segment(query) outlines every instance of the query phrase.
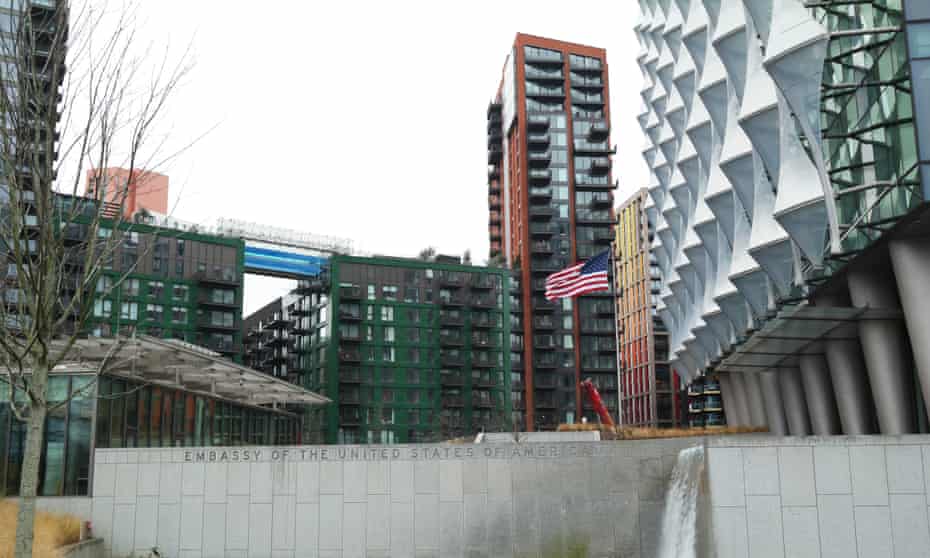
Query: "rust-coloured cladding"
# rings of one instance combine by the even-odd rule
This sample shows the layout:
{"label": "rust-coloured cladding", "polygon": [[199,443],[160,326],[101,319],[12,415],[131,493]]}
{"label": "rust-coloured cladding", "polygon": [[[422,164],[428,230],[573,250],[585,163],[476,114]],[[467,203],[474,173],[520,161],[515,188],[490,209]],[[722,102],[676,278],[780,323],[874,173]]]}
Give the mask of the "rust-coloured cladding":
{"label": "rust-coloured cladding", "polygon": [[167,176],[155,172],[142,169],[131,170],[115,167],[109,167],[102,169],[92,169],[87,171],[85,193],[91,197],[97,198],[101,194],[97,192],[98,188],[103,190],[102,195],[103,201],[122,206],[124,218],[128,219],[137,212],[143,209],[166,215],[168,210],[169,180]]}
{"label": "rust-coloured cladding", "polygon": [[[576,232],[574,128],[573,124],[571,54],[599,59],[603,89],[603,121],[610,123],[608,70],[605,49],[525,34],[517,33],[512,49],[514,60],[515,125],[504,131],[509,147],[503,155],[507,160],[508,190],[503,207],[505,214],[503,219],[510,229],[503,234],[509,235],[509,261],[521,261],[521,298],[523,321],[524,361],[524,389],[526,429],[531,431],[535,429],[534,335],[533,305],[531,237],[529,162],[527,140],[527,103],[525,46],[534,47],[562,52],[562,68],[563,108],[566,121],[569,230],[570,262],[578,261]],[[572,332],[575,369],[575,417],[582,417],[582,399],[580,387],[582,355],[579,306],[577,302],[573,306]],[[505,93],[503,78],[494,99],[500,102]],[[608,169],[607,183],[613,182]],[[605,142],[610,145],[609,131]],[[506,187],[501,179],[501,188]]]}

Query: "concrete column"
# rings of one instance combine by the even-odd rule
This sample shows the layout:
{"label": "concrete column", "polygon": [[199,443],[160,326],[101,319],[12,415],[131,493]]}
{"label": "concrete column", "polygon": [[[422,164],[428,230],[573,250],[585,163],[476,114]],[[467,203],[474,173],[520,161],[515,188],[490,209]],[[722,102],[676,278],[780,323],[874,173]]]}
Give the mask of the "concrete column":
{"label": "concrete column", "polygon": [[785,436],[789,433],[785,415],[783,403],[781,396],[777,374],[773,371],[760,372],[759,374],[768,426],[770,434],[777,436]]}
{"label": "concrete column", "polygon": [[889,249],[899,294],[902,305],[911,346],[918,374],[923,401],[930,409],[930,295],[927,291],[927,281],[930,276],[930,246],[926,239],[908,239],[890,242]]}
{"label": "concrete column", "polygon": [[732,373],[730,381],[734,394],[735,404],[738,412],[739,426],[747,426],[751,425],[747,392],[744,377],[742,373]]}
{"label": "concrete column", "polygon": [[777,373],[789,431],[792,436],[806,436],[812,433],[801,376],[800,369],[796,368],[780,368]]}
{"label": "concrete column", "polygon": [[832,384],[826,359],[822,354],[800,355],[800,368],[805,396],[810,417],[813,433],[817,435],[836,435],[841,433],[841,426]]}
{"label": "concrete column", "polygon": [[874,407],[868,383],[868,379],[859,342],[853,339],[846,340],[833,340],[825,342],[824,346],[843,433],[847,435],[857,435],[874,434]]}
{"label": "concrete column", "polygon": [[719,373],[718,375],[726,420],[728,425],[737,425],[737,417],[738,413],[731,382],[731,373]]}
{"label": "concrete column", "polygon": [[[874,434],[874,408],[865,365],[860,344],[857,338],[858,328],[843,328],[848,338],[825,340],[823,345],[842,427],[842,433],[846,435],[857,435]],[[847,291],[842,293],[818,293],[815,298],[815,305],[827,307],[852,307]]]}
{"label": "concrete column", "polygon": [[[881,433],[892,435],[916,432],[916,416],[914,410],[912,360],[906,337],[907,333],[903,321],[895,319],[863,320],[859,322],[859,333],[878,417]],[[851,297],[854,306],[861,308],[896,310],[900,309],[894,277],[878,269],[849,271],[847,278]]]}
{"label": "concrete column", "polygon": [[744,380],[747,392],[751,425],[755,427],[764,427],[767,423],[767,419],[765,411],[764,398],[759,376],[758,372],[746,372],[744,375]]}

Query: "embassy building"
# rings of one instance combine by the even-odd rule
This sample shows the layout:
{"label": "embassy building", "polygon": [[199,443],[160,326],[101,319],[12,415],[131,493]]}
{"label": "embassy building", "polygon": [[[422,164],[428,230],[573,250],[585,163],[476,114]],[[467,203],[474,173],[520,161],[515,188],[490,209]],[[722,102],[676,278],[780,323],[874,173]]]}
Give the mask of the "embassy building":
{"label": "embassy building", "polygon": [[646,213],[656,232],[653,247],[662,281],[658,311],[670,334],[670,358],[676,373],[692,381],[707,374],[719,377],[728,423],[766,427],[774,434],[895,434],[928,431],[927,403],[930,397],[930,303],[925,281],[930,272],[930,5],[924,0],[893,0],[806,2],[799,0],[640,0],[642,18],[635,28],[643,49],[638,60],[647,81],[642,93],[645,106],[639,119],[649,143],[643,154],[652,171]]}

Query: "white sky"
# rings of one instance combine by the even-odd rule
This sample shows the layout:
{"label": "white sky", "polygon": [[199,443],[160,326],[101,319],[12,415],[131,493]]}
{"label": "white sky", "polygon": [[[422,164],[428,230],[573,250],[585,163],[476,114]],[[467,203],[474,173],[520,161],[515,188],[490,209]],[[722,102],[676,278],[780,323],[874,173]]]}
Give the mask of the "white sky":
{"label": "white sky", "polygon": [[[639,49],[633,30],[639,11],[635,0],[476,0],[465,2],[410,1],[296,1],[256,2],[208,0],[147,0],[138,3],[143,39],[178,50],[190,43],[195,66],[183,87],[176,92],[162,123],[170,129],[170,144],[179,146],[213,130],[162,170],[171,177],[172,193],[181,197],[173,214],[180,219],[208,223],[225,216],[353,239],[365,251],[410,257],[429,244],[443,253],[458,254],[470,248],[475,262],[483,262],[488,252],[485,109],[500,80],[503,63],[517,31],[606,48],[610,73],[613,142],[619,145],[613,175],[620,180],[617,203],[647,183],[647,170],[640,154],[644,139],[637,123],[642,78],[634,59]],[[279,281],[251,277],[247,279],[245,311],[250,313],[288,288]]]}

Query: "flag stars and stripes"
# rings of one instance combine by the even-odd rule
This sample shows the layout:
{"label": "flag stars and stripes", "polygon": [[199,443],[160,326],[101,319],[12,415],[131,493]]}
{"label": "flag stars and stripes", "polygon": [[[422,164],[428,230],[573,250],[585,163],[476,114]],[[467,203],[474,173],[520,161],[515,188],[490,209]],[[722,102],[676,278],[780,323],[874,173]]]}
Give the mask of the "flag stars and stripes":
{"label": "flag stars and stripes", "polygon": [[608,268],[609,264],[609,250],[597,255],[582,263],[577,264],[550,275],[546,281],[546,299],[551,301],[556,299],[572,297],[588,293],[609,290]]}

